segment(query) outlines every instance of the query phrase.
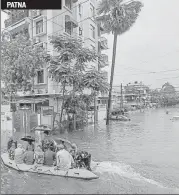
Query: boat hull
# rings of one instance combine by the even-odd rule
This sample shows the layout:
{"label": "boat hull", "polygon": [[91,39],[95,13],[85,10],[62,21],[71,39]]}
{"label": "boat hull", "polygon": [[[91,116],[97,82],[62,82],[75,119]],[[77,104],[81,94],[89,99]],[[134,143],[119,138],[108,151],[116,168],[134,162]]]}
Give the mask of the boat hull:
{"label": "boat hull", "polygon": [[[120,121],[130,121],[130,119],[128,118],[119,118],[113,117],[115,118],[110,117],[109,120]],[[106,119],[107,118],[103,119],[106,120]]]}
{"label": "boat hull", "polygon": [[18,171],[29,172],[31,172],[41,174],[57,176],[73,178],[80,179],[90,180],[100,178],[92,172],[85,169],[70,169],[67,171],[59,170],[55,170],[55,167],[49,167],[41,165],[36,165],[16,164],[15,161],[9,159],[8,154],[9,153],[3,153],[1,156],[2,160],[5,165],[5,166],[9,167]]}

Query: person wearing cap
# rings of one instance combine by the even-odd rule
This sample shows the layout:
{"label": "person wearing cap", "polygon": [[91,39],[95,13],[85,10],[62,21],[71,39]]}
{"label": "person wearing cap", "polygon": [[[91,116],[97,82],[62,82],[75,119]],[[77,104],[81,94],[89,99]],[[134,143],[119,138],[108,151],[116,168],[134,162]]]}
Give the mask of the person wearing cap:
{"label": "person wearing cap", "polygon": [[70,153],[72,156],[74,160],[75,160],[75,159],[77,152],[78,148],[77,150],[77,146],[74,142],[72,145],[71,143],[71,148]]}
{"label": "person wearing cap", "polygon": [[25,164],[29,165],[33,165],[34,163],[34,153],[33,146],[32,145],[28,145],[26,152],[25,151],[23,159],[25,163]]}
{"label": "person wearing cap", "polygon": [[61,144],[57,146],[57,149],[58,151],[56,155],[56,163],[57,169],[63,170],[67,170],[73,167],[74,161],[72,156],[66,149],[65,151],[64,145]]}
{"label": "person wearing cap", "polygon": [[35,141],[27,141],[27,144],[26,149],[27,151],[29,146],[32,147],[33,152],[35,148],[35,146],[33,142]]}
{"label": "person wearing cap", "polygon": [[24,152],[25,152],[22,146],[23,145],[19,143],[17,146],[17,148],[15,150],[15,155],[14,159],[17,165],[18,164],[23,164],[24,162],[23,163]]}

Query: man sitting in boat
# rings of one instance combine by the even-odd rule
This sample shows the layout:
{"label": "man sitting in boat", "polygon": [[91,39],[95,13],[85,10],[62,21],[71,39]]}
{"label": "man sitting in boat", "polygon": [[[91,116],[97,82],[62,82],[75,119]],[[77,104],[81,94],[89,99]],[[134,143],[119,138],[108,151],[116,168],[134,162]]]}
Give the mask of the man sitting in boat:
{"label": "man sitting in boat", "polygon": [[57,150],[58,150],[56,157],[57,169],[63,170],[67,170],[73,167],[74,163],[73,157],[71,155],[66,149],[65,151],[64,145],[61,144],[57,146]]}
{"label": "man sitting in boat", "polygon": [[9,159],[12,160],[14,160],[15,155],[16,143],[14,142],[12,142],[11,147],[8,151],[9,155]]}
{"label": "man sitting in boat", "polygon": [[34,154],[33,147],[30,145],[28,145],[28,147],[25,153],[24,154],[24,159],[23,159],[25,163],[25,164],[29,165],[33,165],[34,163]]}
{"label": "man sitting in boat", "polygon": [[86,168],[86,169],[91,171],[90,165],[91,163],[91,154],[87,153],[89,152],[83,151],[79,151],[78,153],[76,144],[72,144],[72,150],[70,152],[73,157],[75,165],[75,168]]}
{"label": "man sitting in boat", "polygon": [[50,148],[54,151],[52,152],[55,152],[55,148],[53,140],[49,135],[49,131],[44,131],[44,136],[45,136],[43,140],[42,141],[42,149],[44,152],[49,148],[47,147],[52,147]]}
{"label": "man sitting in boat", "polygon": [[17,146],[17,148],[15,150],[15,156],[14,161],[15,159],[16,164],[23,164],[24,163],[23,158],[24,160],[24,152],[25,152],[23,148],[22,144],[19,143]]}
{"label": "man sitting in boat", "polygon": [[51,150],[53,149],[49,146],[51,145],[47,145],[47,148],[45,152],[44,153],[44,165],[49,166],[53,166],[55,162],[56,157],[56,153]]}
{"label": "man sitting in boat", "polygon": [[41,145],[37,145],[37,146],[35,150],[34,159],[35,157],[35,163],[39,165],[43,165],[44,161],[44,153],[41,148]]}
{"label": "man sitting in boat", "polygon": [[27,144],[26,149],[27,151],[29,146],[32,147],[33,152],[35,148],[33,141],[29,141],[31,140],[27,141]]}

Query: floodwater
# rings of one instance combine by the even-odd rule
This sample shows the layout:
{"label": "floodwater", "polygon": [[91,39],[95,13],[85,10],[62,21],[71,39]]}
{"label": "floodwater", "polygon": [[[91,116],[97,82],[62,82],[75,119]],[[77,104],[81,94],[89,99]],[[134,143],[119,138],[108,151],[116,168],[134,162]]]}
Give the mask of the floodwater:
{"label": "floodwater", "polygon": [[1,164],[1,185],[2,183],[1,193],[15,194],[16,193],[22,194],[31,193],[41,194],[78,193],[82,194],[86,193],[90,194],[94,193],[97,194],[126,193],[130,194],[143,193],[179,193],[179,121],[175,121],[169,120],[175,115],[179,115],[179,108],[169,108],[169,114],[165,114],[165,109],[148,110],[148,111],[131,114],[131,122],[119,122],[113,121],[107,129],[101,113],[99,120],[99,125],[93,125],[86,127],[83,131],[73,132],[62,136],[76,143],[80,149],[87,150],[92,154],[93,160],[101,163],[99,165],[94,172],[99,175],[99,179],[89,181],[67,178],[29,173],[21,173],[10,169]]}

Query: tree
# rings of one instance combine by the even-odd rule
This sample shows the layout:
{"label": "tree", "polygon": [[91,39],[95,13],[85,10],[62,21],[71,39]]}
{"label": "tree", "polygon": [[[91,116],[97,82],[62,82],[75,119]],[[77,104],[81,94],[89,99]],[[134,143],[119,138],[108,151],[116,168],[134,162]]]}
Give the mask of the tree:
{"label": "tree", "polygon": [[168,82],[166,82],[162,87],[161,91],[160,91],[162,98],[163,101],[162,102],[163,105],[173,105],[177,103],[178,99],[176,92],[175,87],[173,86]]}
{"label": "tree", "polygon": [[15,93],[19,90],[26,91],[28,91],[32,89],[32,81],[37,74],[37,71],[41,69],[44,65],[46,62],[46,53],[43,48],[32,45],[31,41],[28,38],[28,37],[22,34],[18,34],[15,38],[8,41],[6,39],[2,39],[1,44],[2,46],[1,51],[2,73],[1,72],[2,77],[1,78],[5,85],[6,93]]}
{"label": "tree", "polygon": [[109,95],[107,112],[107,116],[106,125],[110,124],[109,123],[109,116],[111,104],[111,98],[112,92],[113,80],[115,64],[116,51],[117,43],[117,36],[122,34],[129,30],[131,27],[135,22],[141,9],[142,5],[143,4],[139,1],[131,1],[127,2],[123,0],[102,0],[99,5],[98,11],[99,17],[96,19],[101,23],[102,23],[104,29],[106,33],[110,33],[112,32],[114,36],[113,47],[113,53],[112,60],[111,73],[110,82]]}
{"label": "tree", "polygon": [[[51,56],[50,61],[49,72],[51,73],[52,79],[61,84],[63,93],[62,107],[60,115],[60,122],[61,124],[62,120],[63,111],[64,105],[69,114],[69,110],[72,110],[71,107],[68,111],[67,106],[68,105],[67,101],[69,101],[73,102],[73,107],[74,105],[73,111],[79,107],[75,102],[76,102],[76,98],[80,95],[82,95],[85,88],[91,88],[91,85],[87,86],[86,80],[90,72],[92,75],[92,70],[96,69],[95,68],[95,65],[98,59],[99,60],[101,64],[103,60],[102,56],[97,55],[96,52],[82,46],[82,43],[78,40],[70,37],[58,36],[59,37],[52,36],[51,38],[51,42],[54,48],[57,52],[57,56]],[[65,100],[65,95],[67,94],[72,97],[69,100],[69,98]],[[72,88],[72,90],[66,90],[67,86]],[[96,78],[96,82],[98,82],[98,78]],[[74,119],[76,113],[74,113]],[[82,102],[80,98],[80,102]]]}
{"label": "tree", "polygon": [[174,87],[175,86],[173,86],[168,82],[166,83],[162,86],[162,90],[160,91],[167,93],[168,94],[172,94],[170,93],[175,94],[176,92],[176,91]]}
{"label": "tree", "polygon": [[100,93],[98,92],[104,93],[108,91],[108,83],[104,80],[103,75],[103,73],[94,69],[89,71],[88,71],[84,74],[83,78],[82,83],[86,88],[92,89],[93,92],[97,92]]}

